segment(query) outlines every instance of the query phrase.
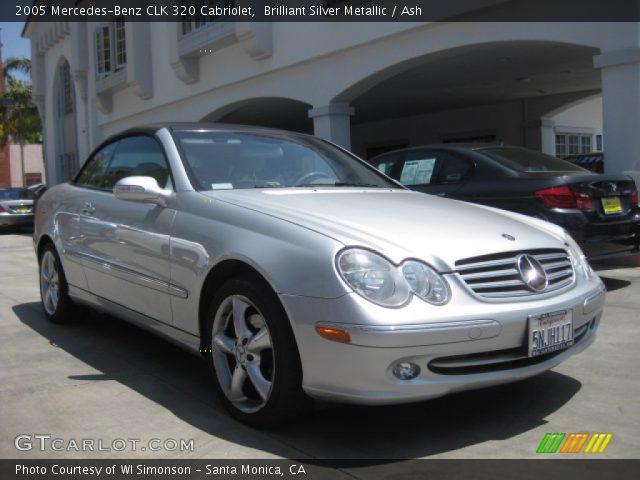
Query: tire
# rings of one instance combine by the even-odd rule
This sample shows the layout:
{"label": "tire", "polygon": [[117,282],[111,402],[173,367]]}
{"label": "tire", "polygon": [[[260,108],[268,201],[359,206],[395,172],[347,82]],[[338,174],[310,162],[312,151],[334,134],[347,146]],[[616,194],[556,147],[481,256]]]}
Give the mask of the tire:
{"label": "tire", "polygon": [[68,294],[68,286],[60,260],[56,250],[53,244],[49,243],[44,247],[39,259],[39,274],[41,301],[44,312],[48,320],[54,323],[61,324],[71,323],[76,321],[80,312],[79,308],[70,298]]}
{"label": "tire", "polygon": [[302,373],[299,355],[293,334],[285,312],[276,295],[262,279],[252,275],[242,275],[228,281],[217,291],[211,302],[207,317],[204,350],[208,365],[213,377],[216,390],[224,406],[234,418],[246,424],[260,428],[271,427],[287,423],[308,410],[312,400],[304,394],[301,387]]}

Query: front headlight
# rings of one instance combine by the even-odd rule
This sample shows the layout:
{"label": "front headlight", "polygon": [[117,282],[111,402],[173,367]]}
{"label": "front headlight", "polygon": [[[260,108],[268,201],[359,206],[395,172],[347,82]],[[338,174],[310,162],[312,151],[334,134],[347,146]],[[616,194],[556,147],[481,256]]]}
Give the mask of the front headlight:
{"label": "front headlight", "polygon": [[403,280],[396,267],[383,257],[367,250],[361,249],[349,249],[340,253],[337,260],[338,270],[346,282],[358,293],[369,300],[384,306],[399,306],[407,302],[410,294],[407,284]]}
{"label": "front headlight", "polygon": [[348,285],[356,292],[365,298],[380,305],[388,307],[397,307],[405,304],[413,294],[434,305],[441,305],[449,301],[449,289],[445,281],[437,272],[421,262],[409,260],[400,265],[396,266],[380,255],[367,250],[356,248],[350,248],[339,253],[336,262],[339,273]]}
{"label": "front headlight", "polygon": [[449,290],[447,284],[441,276],[431,268],[421,262],[413,261],[406,261],[402,266],[402,273],[411,291],[416,295],[428,302],[437,305],[441,305],[447,302],[449,298]]}

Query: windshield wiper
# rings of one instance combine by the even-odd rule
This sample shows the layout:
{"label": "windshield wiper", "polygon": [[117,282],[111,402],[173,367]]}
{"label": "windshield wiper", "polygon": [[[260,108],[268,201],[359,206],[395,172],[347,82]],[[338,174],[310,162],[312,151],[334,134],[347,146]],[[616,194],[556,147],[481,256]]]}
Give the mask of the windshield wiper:
{"label": "windshield wiper", "polygon": [[381,188],[381,186],[379,185],[367,183],[342,182],[338,181],[333,184],[334,186],[339,187],[358,187],[377,188]]}
{"label": "windshield wiper", "polygon": [[257,184],[252,188],[282,188],[286,186],[276,182],[266,182],[261,184]]}

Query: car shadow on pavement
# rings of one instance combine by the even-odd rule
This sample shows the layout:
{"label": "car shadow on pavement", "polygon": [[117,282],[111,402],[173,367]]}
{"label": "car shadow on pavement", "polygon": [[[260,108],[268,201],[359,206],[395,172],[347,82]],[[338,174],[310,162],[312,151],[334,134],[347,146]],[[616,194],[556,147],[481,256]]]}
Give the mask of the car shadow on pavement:
{"label": "car shadow on pavement", "polygon": [[[55,325],[46,320],[38,302],[15,305],[13,309],[20,321],[46,339],[53,348],[59,348],[101,373],[86,375],[67,375],[68,379],[86,382],[115,380],[169,410],[183,421],[204,432],[224,440],[284,457],[304,459],[368,459],[373,464],[402,459],[422,457],[445,453],[487,441],[509,439],[527,432],[546,423],[546,418],[566,404],[582,387],[579,381],[559,373],[549,372],[524,381],[477,391],[459,393],[442,398],[414,404],[378,407],[339,405],[320,405],[312,414],[295,424],[270,431],[257,431],[236,422],[227,416],[213,392],[204,362],[161,338],[113,317],[90,311],[84,321],[67,325]],[[486,456],[501,457],[499,447],[494,447]],[[522,455],[533,453],[536,445],[531,445],[531,451]]]}

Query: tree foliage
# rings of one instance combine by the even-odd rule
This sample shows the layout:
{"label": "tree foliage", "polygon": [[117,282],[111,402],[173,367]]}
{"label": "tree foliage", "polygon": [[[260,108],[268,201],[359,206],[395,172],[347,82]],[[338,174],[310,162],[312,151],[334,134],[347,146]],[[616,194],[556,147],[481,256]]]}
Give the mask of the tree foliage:
{"label": "tree foliage", "polygon": [[11,143],[23,144],[42,143],[42,128],[38,111],[32,100],[32,87],[30,82],[16,78],[15,73],[20,72],[29,74],[31,70],[31,59],[11,57],[4,62],[4,69],[5,91],[0,96],[0,145]]}

